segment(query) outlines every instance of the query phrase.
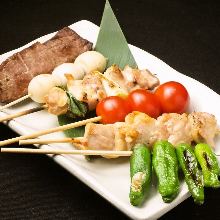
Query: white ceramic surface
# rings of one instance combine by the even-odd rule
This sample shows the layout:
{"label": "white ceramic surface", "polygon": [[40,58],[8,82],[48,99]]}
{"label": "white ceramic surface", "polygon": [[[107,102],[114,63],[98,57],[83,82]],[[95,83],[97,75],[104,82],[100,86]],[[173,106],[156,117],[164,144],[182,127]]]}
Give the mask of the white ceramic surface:
{"label": "white ceramic surface", "polygon": [[[128,198],[130,181],[129,176],[129,165],[128,158],[123,158],[111,160],[103,159],[98,159],[93,162],[89,163],[85,160],[83,156],[55,156],[54,160],[74,175],[131,218],[134,219],[156,219],[180,203],[187,198],[189,195],[185,182],[181,184],[180,192],[177,198],[170,204],[165,204],[153,186],[149,197],[141,208],[132,207],[129,203],[129,196]],[[184,84],[188,90],[191,97],[191,103],[190,110],[200,111],[204,111],[215,114],[219,122],[220,120],[220,114],[219,110],[220,104],[220,96],[216,93],[201,83],[189,77],[178,72],[159,59],[148,53],[134,46],[130,46],[133,54],[138,64],[139,68],[147,68],[158,76],[161,82],[172,80],[178,81]],[[50,115],[45,111],[40,112],[21,117],[9,122],[8,126],[21,135],[27,134],[35,131],[58,126],[57,117]],[[83,37],[95,43],[98,33],[99,28],[91,22],[83,20],[69,26]],[[5,111],[7,114],[30,108],[37,105],[29,100],[21,104],[9,109]],[[49,148],[58,147],[64,149],[69,149],[74,148],[69,144],[55,144],[50,146],[40,146],[43,148]],[[1,62],[14,53],[33,43],[34,41],[25,46],[16,50],[11,51],[0,56],[0,62]],[[56,137],[64,137],[64,133],[56,133],[44,136],[41,138]],[[54,33],[38,38],[37,41],[43,42],[49,39]],[[220,153],[220,137],[216,141],[216,151]],[[6,114],[1,112],[0,112],[0,117]]]}

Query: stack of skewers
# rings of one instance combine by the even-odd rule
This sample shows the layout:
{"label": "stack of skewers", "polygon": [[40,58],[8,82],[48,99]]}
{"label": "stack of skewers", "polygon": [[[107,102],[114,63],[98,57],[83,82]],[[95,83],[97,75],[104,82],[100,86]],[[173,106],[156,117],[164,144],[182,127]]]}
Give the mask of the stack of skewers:
{"label": "stack of skewers", "polygon": [[[70,151],[58,150],[24,149],[2,148],[1,152],[65,154],[101,155],[107,158],[115,158],[121,156],[130,156],[131,182],[130,201],[132,205],[140,205],[143,201],[150,184],[152,169],[151,162],[158,179],[158,188],[164,202],[171,202],[177,195],[179,190],[178,165],[182,168],[189,189],[196,203],[202,204],[204,200],[204,186],[211,187],[220,187],[218,176],[220,172],[216,158],[209,145],[214,147],[214,137],[219,132],[214,115],[202,112],[195,112],[188,114],[180,112],[176,113],[165,113],[160,116],[161,109],[155,112],[138,111],[140,106],[135,105],[128,107],[124,98],[128,96],[131,104],[137,90],[141,94],[146,93],[146,89],[152,90],[159,85],[159,80],[147,70],[132,69],[128,65],[123,71],[115,65],[109,68],[102,74],[106,66],[106,58],[99,53],[94,51],[89,51],[80,55],[73,64],[63,64],[54,69],[51,75],[43,74],[33,78],[28,87],[28,95],[7,105],[3,106],[1,110],[29,97],[36,102],[44,104],[39,107],[1,118],[0,121],[10,120],[17,117],[44,109],[53,114],[58,115],[65,114],[72,118],[85,117],[88,111],[96,110],[98,116],[58,127],[14,138],[0,142],[1,147],[18,141],[22,144],[73,143],[79,150]],[[43,139],[32,139],[50,133],[78,127],[85,125],[85,132],[84,137],[47,140]],[[117,106],[110,104],[111,99],[119,101]],[[193,142],[198,143],[195,148],[195,152],[190,146]],[[106,112],[105,106],[110,105],[112,109]],[[159,102],[151,106],[163,105],[158,98]],[[102,122],[105,124],[97,124],[93,122]],[[156,92],[160,93],[160,89],[157,88]],[[202,174],[198,166],[202,167]],[[114,112],[114,117],[109,115]],[[148,95],[152,97],[151,91]],[[152,158],[150,148],[152,147]]]}

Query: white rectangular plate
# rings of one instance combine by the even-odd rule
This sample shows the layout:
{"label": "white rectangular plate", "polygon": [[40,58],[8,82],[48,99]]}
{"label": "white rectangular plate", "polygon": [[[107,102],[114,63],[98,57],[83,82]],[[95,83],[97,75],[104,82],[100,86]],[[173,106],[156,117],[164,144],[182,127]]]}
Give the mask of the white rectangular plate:
{"label": "white rectangular plate", "polygon": [[[186,184],[182,183],[178,197],[171,204],[165,204],[154,186],[151,189],[150,195],[142,207],[138,208],[131,206],[129,202],[129,187],[130,183],[129,172],[129,163],[128,158],[122,158],[109,160],[101,158],[96,160],[93,162],[87,162],[83,156],[63,156],[59,155],[54,157],[54,160],[98,193],[131,218],[136,219],[156,219],[179,204],[189,196]],[[176,71],[162,61],[150,54],[136,47],[129,45],[140,69],[144,68],[148,69],[159,77],[161,83],[172,80],[174,81],[178,81],[185,85],[189,92],[191,98],[190,111],[205,111],[214,114],[220,122],[220,114],[219,110],[220,96],[209,88],[199,82]],[[54,116],[49,114],[45,111],[42,111],[21,117],[9,122],[8,126],[21,135],[28,134],[34,131],[50,128],[58,126],[57,118]],[[98,35],[99,27],[88,21],[83,20],[69,26],[80,35],[95,44]],[[17,106],[6,110],[6,114],[13,113],[36,106],[36,104],[29,101],[27,101]],[[69,144],[54,144],[49,146],[40,146],[43,148],[51,148],[72,149],[73,147]],[[0,56],[0,62],[1,62],[14,53],[30,45],[35,41],[34,41],[14,51],[11,51]],[[55,138],[64,137],[64,133],[56,133],[44,136],[41,138]],[[42,37],[36,40],[37,41],[44,42],[53,36],[54,33]],[[216,151],[220,151],[220,137],[216,141]],[[0,116],[6,115],[4,113],[0,112]]]}

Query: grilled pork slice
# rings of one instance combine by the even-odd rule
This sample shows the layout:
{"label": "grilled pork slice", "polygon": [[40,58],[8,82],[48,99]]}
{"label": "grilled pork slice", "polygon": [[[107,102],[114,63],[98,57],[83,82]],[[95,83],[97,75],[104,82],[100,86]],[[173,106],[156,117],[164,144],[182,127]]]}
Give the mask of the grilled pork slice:
{"label": "grilled pork slice", "polygon": [[46,73],[51,73],[54,68],[59,65],[66,62],[73,62],[77,56],[84,52],[92,49],[92,43],[82,38],[75,32],[69,28],[67,26],[61,30],[57,32],[55,36],[46,42],[42,44],[38,42],[6,59],[0,66],[0,102],[9,102],[17,99],[23,96],[27,93],[27,89],[28,85],[32,78],[39,74]]}
{"label": "grilled pork slice", "polygon": [[150,147],[158,140],[167,140],[175,146],[181,143],[187,143],[191,144],[192,140],[198,143],[203,142],[207,143],[214,147],[214,142],[213,140],[218,131],[215,117],[211,114],[200,112],[194,112],[188,115],[186,114],[175,114],[177,113],[164,114],[156,120],[141,112],[132,112],[126,116],[125,122],[118,122],[114,124],[109,124],[107,125],[90,123],[86,125],[86,130],[83,144],[87,149],[98,150],[129,150],[137,143],[147,143]]}

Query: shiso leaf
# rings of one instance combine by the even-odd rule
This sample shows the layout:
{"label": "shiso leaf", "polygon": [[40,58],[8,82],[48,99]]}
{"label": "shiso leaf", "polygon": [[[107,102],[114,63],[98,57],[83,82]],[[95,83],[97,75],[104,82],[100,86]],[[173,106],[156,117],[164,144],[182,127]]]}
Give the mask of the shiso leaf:
{"label": "shiso leaf", "polygon": [[114,64],[116,64],[121,68],[123,69],[126,65],[128,65],[133,68],[137,68],[137,64],[129,48],[128,44],[124,35],[116,18],[108,0],[107,0],[105,6],[101,22],[98,38],[96,43],[95,50],[103,54],[108,60],[107,67],[109,67]]}
{"label": "shiso leaf", "polygon": [[86,114],[88,110],[87,104],[77,100],[70,92],[66,91],[66,92],[68,99],[68,109],[70,113],[71,116],[72,114],[72,117],[85,117]]}

